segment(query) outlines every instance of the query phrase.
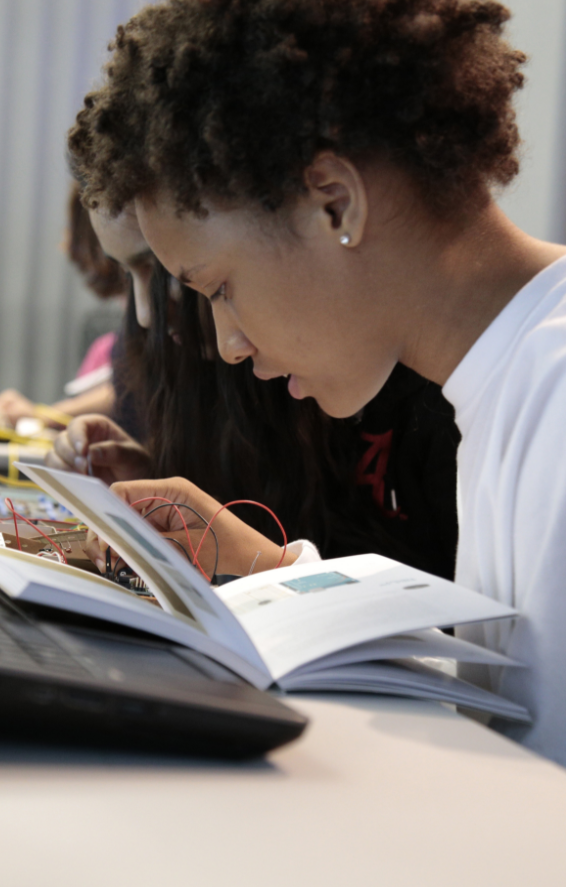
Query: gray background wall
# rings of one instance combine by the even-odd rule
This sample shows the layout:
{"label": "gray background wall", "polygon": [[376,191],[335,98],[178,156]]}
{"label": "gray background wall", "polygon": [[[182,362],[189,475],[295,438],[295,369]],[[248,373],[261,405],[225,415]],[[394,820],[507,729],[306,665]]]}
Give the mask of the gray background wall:
{"label": "gray background wall", "polygon": [[[119,22],[125,20],[142,5],[142,0],[0,0],[0,388],[16,386],[35,399],[49,401],[60,396],[64,381],[72,377],[79,361],[80,332],[86,315],[98,302],[86,291],[58,247],[64,227],[68,180],[64,156],[64,136],[86,92],[98,76],[107,43]],[[514,0],[509,5],[515,14],[510,39],[532,57],[528,67],[529,84],[519,99],[519,117],[524,138],[522,175],[500,201],[514,221],[535,236],[566,241],[566,118],[564,52],[566,45],[566,0]]]}
{"label": "gray background wall", "polygon": [[511,42],[529,55],[529,61],[526,67],[527,83],[519,98],[518,105],[520,130],[524,141],[522,152],[522,169],[519,177],[502,198],[500,202],[516,224],[534,236],[566,242],[566,0],[514,0],[506,3],[513,13],[509,31]]}
{"label": "gray background wall", "polygon": [[86,290],[60,249],[64,229],[69,178],[65,162],[65,132],[72,122],[85,94],[99,74],[106,46],[118,23],[127,19],[142,5],[141,0],[0,0],[0,388],[16,387],[36,399],[48,402],[61,395],[63,383],[74,375],[79,359],[79,347],[85,315],[100,303]]}

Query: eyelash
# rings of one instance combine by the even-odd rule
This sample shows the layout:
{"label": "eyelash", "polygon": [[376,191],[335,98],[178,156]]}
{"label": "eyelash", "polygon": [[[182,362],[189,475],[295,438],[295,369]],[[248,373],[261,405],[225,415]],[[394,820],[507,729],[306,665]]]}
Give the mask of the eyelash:
{"label": "eyelash", "polygon": [[219,298],[222,297],[226,298],[226,285],[224,282],[210,297],[210,302],[213,302]]}

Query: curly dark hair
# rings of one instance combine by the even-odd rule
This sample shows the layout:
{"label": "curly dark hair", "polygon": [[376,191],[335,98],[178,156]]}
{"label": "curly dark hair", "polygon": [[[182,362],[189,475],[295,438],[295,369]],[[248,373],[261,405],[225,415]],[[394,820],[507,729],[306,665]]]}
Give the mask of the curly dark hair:
{"label": "curly dark hair", "polygon": [[404,168],[423,190],[430,208],[443,212],[478,195],[485,196],[490,185],[508,183],[518,171],[517,149],[519,142],[512,97],[524,82],[520,68],[526,57],[506,44],[501,31],[510,14],[505,7],[491,0],[169,0],[145,9],[118,30],[101,88],[87,96],[68,139],[71,166],[84,187],[84,201],[92,207],[102,204],[115,214],[134,197],[161,186],[174,194],[179,209],[202,213],[204,198],[256,204],[273,211],[305,190],[305,171],[321,150],[329,150],[358,162],[382,157]]}

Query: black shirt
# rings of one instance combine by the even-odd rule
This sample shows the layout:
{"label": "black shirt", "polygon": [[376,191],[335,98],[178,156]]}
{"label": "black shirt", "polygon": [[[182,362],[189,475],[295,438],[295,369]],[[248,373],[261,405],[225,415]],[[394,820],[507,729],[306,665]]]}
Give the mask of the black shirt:
{"label": "black shirt", "polygon": [[405,561],[436,574],[452,579],[454,575],[457,539],[456,487],[456,455],[460,435],[454,420],[454,410],[442,395],[441,388],[399,363],[382,390],[366,407],[359,422],[359,448],[356,481],[363,489],[362,493],[379,511],[384,530],[406,549]]}

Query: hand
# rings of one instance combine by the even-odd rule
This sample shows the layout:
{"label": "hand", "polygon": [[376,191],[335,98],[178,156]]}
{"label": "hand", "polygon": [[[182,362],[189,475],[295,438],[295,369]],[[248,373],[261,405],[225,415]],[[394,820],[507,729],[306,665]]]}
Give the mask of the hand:
{"label": "hand", "polygon": [[[226,509],[218,515],[213,524],[219,547],[217,574],[247,575],[255,560],[254,573],[276,568],[281,558],[282,549],[277,545],[242,521]],[[208,523],[222,505],[186,479],[176,477],[162,480],[142,480],[114,484],[111,491],[130,504],[148,497],[160,497],[190,506],[202,515]],[[177,513],[172,507],[163,507],[147,518],[162,535],[176,539],[190,553],[187,538]],[[215,540],[209,530],[197,559],[208,576],[212,578],[216,554]],[[105,572],[105,553],[107,546],[95,533],[89,532],[85,550],[101,571]],[[181,508],[181,512],[188,528],[195,552],[206,528],[203,522],[188,510]],[[141,503],[133,507],[142,514],[161,504],[157,501]],[[297,557],[288,552],[282,565],[290,565]]]}
{"label": "hand", "polygon": [[0,423],[14,428],[20,418],[35,417],[35,407],[32,401],[25,397],[14,389],[7,389],[0,393]]}
{"label": "hand", "polygon": [[89,460],[92,470],[92,474],[109,484],[146,477],[150,474],[151,467],[148,453],[141,445],[128,435],[113,421],[102,415],[92,414],[76,418],[69,425],[55,440],[54,449],[46,456],[45,463],[49,467],[87,474]]}

